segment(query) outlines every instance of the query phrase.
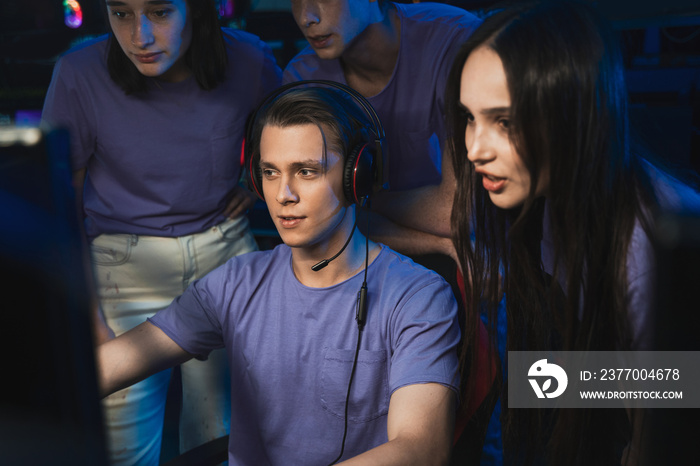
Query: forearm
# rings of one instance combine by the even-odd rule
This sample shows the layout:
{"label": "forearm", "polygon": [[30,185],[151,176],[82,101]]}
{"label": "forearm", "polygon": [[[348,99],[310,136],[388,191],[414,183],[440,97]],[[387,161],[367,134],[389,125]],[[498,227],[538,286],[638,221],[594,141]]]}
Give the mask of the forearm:
{"label": "forearm", "polygon": [[341,463],[346,466],[370,465],[374,466],[385,465],[421,465],[444,465],[449,463],[452,438],[454,430],[455,396],[451,389],[438,384],[429,383],[405,386],[395,391],[391,398],[387,422],[388,442]]}
{"label": "forearm", "polygon": [[452,157],[449,150],[444,150],[442,154],[441,167],[441,182],[437,185],[429,185],[405,191],[383,191],[374,195],[372,199],[372,209],[390,219],[397,224],[441,238],[451,239],[451,212],[457,185],[452,163]]}
{"label": "forearm", "polygon": [[450,219],[454,195],[454,189],[444,181],[440,185],[428,186],[405,191],[390,191],[377,193],[372,200],[372,210],[386,217],[397,224],[415,230],[423,232],[435,237],[450,239],[451,235]]}
{"label": "forearm", "polygon": [[345,466],[359,466],[363,465],[382,466],[412,466],[445,465],[449,463],[449,459],[450,447],[436,448],[433,446],[425,445],[418,439],[403,438],[393,440],[378,446],[362,454],[338,464]]}
{"label": "forearm", "polygon": [[[414,257],[420,255],[437,253],[447,255],[454,258],[456,257],[452,240],[448,237],[443,237],[417,230],[398,224],[375,212],[370,212],[371,216],[369,226],[369,236],[373,241],[382,243],[403,254]],[[366,210],[359,220],[358,224],[361,230],[365,234],[367,229]]]}
{"label": "forearm", "polygon": [[91,317],[92,323],[93,338],[96,347],[107,342],[115,337],[114,332],[109,327],[106,322],[106,319],[102,310],[97,301],[97,297],[91,295],[91,303],[92,313]]}
{"label": "forearm", "polygon": [[149,322],[144,322],[128,332],[97,347],[96,352],[98,383],[101,396],[106,396],[118,390],[122,389],[146,378],[151,375],[191,359],[192,355],[182,349],[161,330]]}

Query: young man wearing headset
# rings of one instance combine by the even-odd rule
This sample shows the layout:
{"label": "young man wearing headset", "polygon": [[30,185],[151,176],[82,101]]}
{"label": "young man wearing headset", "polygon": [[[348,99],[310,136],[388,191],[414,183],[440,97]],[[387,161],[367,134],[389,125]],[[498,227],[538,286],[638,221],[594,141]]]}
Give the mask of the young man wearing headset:
{"label": "young man wearing headset", "polygon": [[345,460],[349,464],[448,464],[452,436],[458,379],[455,347],[459,338],[453,293],[442,278],[382,245],[368,240],[356,227],[356,204],[370,194],[377,175],[366,167],[376,166],[374,125],[346,91],[317,87],[288,89],[257,112],[249,140],[249,162],[253,188],[263,197],[284,243],[277,248],[236,257],[192,285],[166,309],[133,330],[98,347],[97,354],[100,388],[104,395],[149,375],[194,357],[204,359],[212,349],[226,347],[232,378],[232,409],[229,464],[327,464]]}

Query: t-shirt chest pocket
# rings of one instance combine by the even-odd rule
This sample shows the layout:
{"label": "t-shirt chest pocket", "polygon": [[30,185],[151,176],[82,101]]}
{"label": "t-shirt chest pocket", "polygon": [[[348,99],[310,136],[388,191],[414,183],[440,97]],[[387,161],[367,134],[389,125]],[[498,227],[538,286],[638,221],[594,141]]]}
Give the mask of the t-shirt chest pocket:
{"label": "t-shirt chest pocket", "polygon": [[[388,362],[386,351],[374,351],[360,350],[356,369],[352,385],[348,410],[348,421],[358,423],[367,422],[387,414],[389,405]],[[321,373],[318,380],[319,386],[320,399],[323,409],[340,418],[345,416],[345,401],[354,358],[355,350],[341,350],[328,348],[322,363]]]}

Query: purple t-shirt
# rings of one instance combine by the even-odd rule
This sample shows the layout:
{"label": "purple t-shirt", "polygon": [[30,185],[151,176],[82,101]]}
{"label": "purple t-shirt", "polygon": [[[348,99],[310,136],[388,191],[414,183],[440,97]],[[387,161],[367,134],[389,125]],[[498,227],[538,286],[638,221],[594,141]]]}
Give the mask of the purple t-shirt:
{"label": "purple t-shirt", "polygon": [[264,95],[279,85],[281,73],[269,48],[256,37],[245,32],[223,29],[229,61],[225,81],[211,91],[201,90],[193,76],[177,84],[151,80],[147,97],[128,95],[110,79],[106,64],[107,42],[106,36],[79,46],[66,53],[57,63],[45,102],[42,118],[50,124],[67,127],[71,134],[71,157],[74,170],[88,168],[83,198],[87,233],[90,238],[103,233],[126,233],[174,237],[199,232],[222,221],[224,209],[229,195],[239,180],[241,146],[247,118]]}
{"label": "purple t-shirt", "polygon": [[[184,294],[150,320],[185,350],[199,358],[204,358],[213,349],[225,347],[231,368],[232,404],[229,455],[230,464],[252,465],[281,464],[326,465],[337,456],[342,441],[344,405],[358,332],[354,318],[356,297],[363,281],[363,272],[331,287],[312,288],[302,285],[295,276],[291,264],[291,248],[281,245],[271,251],[255,252],[236,257],[190,286]],[[390,396],[397,389],[410,384],[435,382],[457,390],[458,382],[456,348],[459,338],[456,304],[451,290],[441,277],[384,246],[368,270],[368,311],[348,412],[349,424],[344,459],[357,455],[387,441],[387,415]]]}
{"label": "purple t-shirt", "polygon": [[[400,49],[393,75],[385,88],[378,94],[368,99],[378,114],[386,133],[386,149],[387,157],[385,169],[391,190],[404,190],[429,185],[439,184],[441,180],[441,148],[446,136],[444,121],[444,98],[445,86],[454,56],[481,21],[469,12],[449,5],[433,3],[395,4],[401,25]],[[284,72],[284,83],[308,79],[326,79],[347,84],[339,59],[323,60],[318,57],[311,47],[307,47],[290,62]]]}
{"label": "purple t-shirt", "polygon": [[[653,342],[655,319],[653,313],[657,280],[654,245],[642,226],[641,222],[636,221],[628,249],[627,264],[628,286],[627,301],[629,308],[629,319],[633,340],[631,349],[640,351],[654,349]],[[642,164],[650,178],[660,210],[671,212],[692,212],[700,215],[700,193],[660,170],[650,163],[642,160]],[[553,239],[551,233],[549,210],[546,209],[541,247],[543,267],[546,272],[552,274],[554,267]],[[566,290],[565,275],[562,271],[558,280]]]}

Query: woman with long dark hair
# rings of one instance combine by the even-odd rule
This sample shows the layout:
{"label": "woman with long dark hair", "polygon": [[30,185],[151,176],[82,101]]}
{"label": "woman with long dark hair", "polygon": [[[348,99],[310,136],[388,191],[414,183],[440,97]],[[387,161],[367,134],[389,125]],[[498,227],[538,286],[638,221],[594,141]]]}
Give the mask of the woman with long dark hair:
{"label": "woman with long dark hair", "polygon": [[[262,97],[278,85],[282,76],[269,48],[256,37],[244,32],[220,28],[214,0],[175,0],[164,2],[141,0],[104,1],[111,33],[70,50],[58,61],[44,107],[43,120],[70,129],[75,187],[79,195],[92,257],[98,297],[108,323],[117,335],[137,326],[182,293],[189,283],[235,256],[257,249],[245,212],[253,201],[247,190],[238,185],[242,142],[247,118]],[[111,464],[159,464],[165,399],[171,374],[167,370],[104,400]],[[227,433],[229,408],[225,353],[215,351],[206,362],[192,361],[182,366],[181,450],[185,451]]]}
{"label": "woman with long dark hair", "polygon": [[[464,341],[476,341],[479,313],[485,308],[493,338],[498,324],[498,303],[506,296],[507,349],[589,351],[650,349],[652,345],[652,315],[654,280],[654,257],[650,238],[656,209],[700,208],[699,194],[638,154],[629,135],[626,92],[620,53],[610,26],[588,5],[571,2],[545,2],[537,5],[503,10],[488,17],[461,50],[455,62],[447,89],[448,114],[458,187],[452,214],[454,242],[465,275],[467,316]],[[528,463],[546,459],[552,464],[614,464],[634,457],[630,446],[630,417],[622,410],[509,410],[503,389],[503,435],[506,460]],[[471,358],[466,345],[462,362]]]}

